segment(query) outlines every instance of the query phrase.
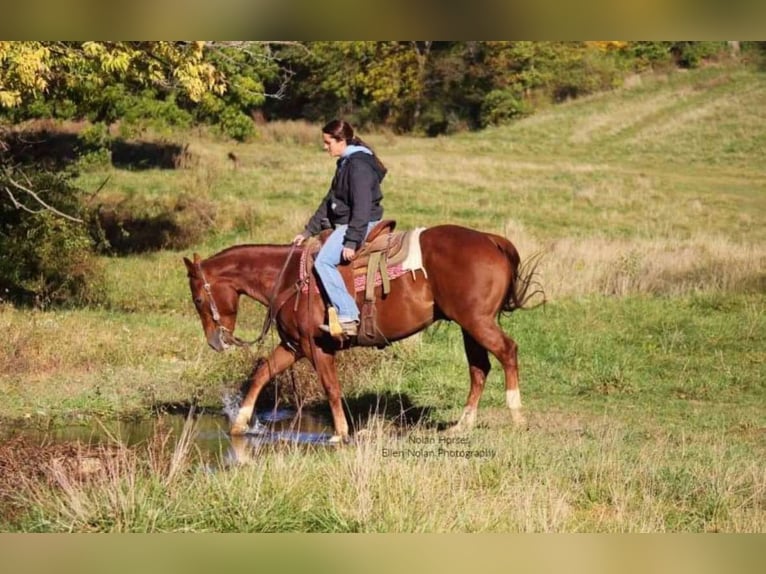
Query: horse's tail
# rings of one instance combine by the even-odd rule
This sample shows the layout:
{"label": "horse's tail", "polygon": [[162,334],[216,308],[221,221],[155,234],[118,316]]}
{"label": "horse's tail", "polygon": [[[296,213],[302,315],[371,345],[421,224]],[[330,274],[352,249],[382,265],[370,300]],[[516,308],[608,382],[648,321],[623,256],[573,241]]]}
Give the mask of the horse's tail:
{"label": "horse's tail", "polygon": [[[504,237],[492,234],[491,238],[498,248],[505,256],[511,267],[511,276],[509,286],[501,307],[500,312],[512,312],[518,309],[530,309],[546,303],[545,293],[538,277],[537,268],[541,261],[543,252],[537,252],[522,263],[519,253],[513,244]],[[531,299],[538,295],[542,295],[542,300],[531,306],[527,305]]]}

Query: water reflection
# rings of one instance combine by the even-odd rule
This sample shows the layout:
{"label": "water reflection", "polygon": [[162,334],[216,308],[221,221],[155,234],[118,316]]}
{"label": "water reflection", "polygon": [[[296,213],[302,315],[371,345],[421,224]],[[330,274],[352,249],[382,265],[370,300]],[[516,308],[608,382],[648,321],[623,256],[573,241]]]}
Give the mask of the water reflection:
{"label": "water reflection", "polygon": [[180,439],[190,417],[193,424],[193,445],[201,460],[201,464],[209,469],[215,469],[222,465],[250,461],[257,457],[263,448],[277,448],[281,445],[332,445],[332,420],[321,413],[304,409],[300,411],[287,408],[280,408],[258,413],[248,435],[240,437],[232,437],[228,435],[229,421],[226,413],[204,412],[185,414],[160,414],[155,417],[133,421],[95,420],[83,425],[56,426],[49,429],[15,426],[0,433],[0,439],[20,436],[40,444],[72,443],[77,442],[93,445],[120,444],[131,447],[149,443],[157,434],[168,434],[175,443]]}
{"label": "water reflection", "polygon": [[301,445],[332,445],[336,444],[333,438],[332,423],[328,417],[321,416],[317,413],[305,410],[297,412],[290,409],[275,409],[269,411],[258,413],[247,434],[243,436],[227,436],[230,447],[224,458],[224,463],[243,463],[253,461],[258,456],[264,447],[277,446],[282,444]]}

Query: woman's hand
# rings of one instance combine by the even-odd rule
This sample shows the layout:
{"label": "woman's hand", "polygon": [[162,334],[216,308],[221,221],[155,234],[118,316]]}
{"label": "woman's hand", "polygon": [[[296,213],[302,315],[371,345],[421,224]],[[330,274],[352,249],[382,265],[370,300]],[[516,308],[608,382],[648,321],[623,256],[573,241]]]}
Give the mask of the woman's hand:
{"label": "woman's hand", "polygon": [[349,261],[349,262],[354,258],[355,254],[355,250],[351,248],[345,247],[344,247],[342,251],[342,260]]}
{"label": "woman's hand", "polygon": [[292,242],[294,245],[299,246],[304,242],[306,238],[303,234],[299,234],[294,237],[294,238]]}

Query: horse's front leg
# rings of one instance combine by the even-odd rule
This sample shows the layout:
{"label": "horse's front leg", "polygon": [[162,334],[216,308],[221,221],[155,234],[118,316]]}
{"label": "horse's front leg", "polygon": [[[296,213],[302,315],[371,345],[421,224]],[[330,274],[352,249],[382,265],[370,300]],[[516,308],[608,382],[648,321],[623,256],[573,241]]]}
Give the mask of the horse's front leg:
{"label": "horse's front leg", "polygon": [[268,381],[294,364],[298,357],[295,352],[281,343],[272,352],[269,357],[258,366],[252,376],[252,380],[247,393],[230,428],[230,434],[235,435],[242,435],[248,432],[256,401],[260,392]]}

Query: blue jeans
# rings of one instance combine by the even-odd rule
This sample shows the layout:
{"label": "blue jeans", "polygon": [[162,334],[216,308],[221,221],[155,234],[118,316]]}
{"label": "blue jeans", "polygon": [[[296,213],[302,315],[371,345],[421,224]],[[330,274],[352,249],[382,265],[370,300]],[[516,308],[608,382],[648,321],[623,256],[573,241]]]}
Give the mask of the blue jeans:
{"label": "blue jeans", "polygon": [[[343,247],[343,239],[348,226],[344,224],[337,226],[321,248],[315,260],[315,268],[329,299],[331,304],[337,309],[340,322],[359,321],[359,311],[354,298],[350,295],[337,267],[341,260],[341,255]],[[366,236],[379,221],[375,221],[368,224]]]}

